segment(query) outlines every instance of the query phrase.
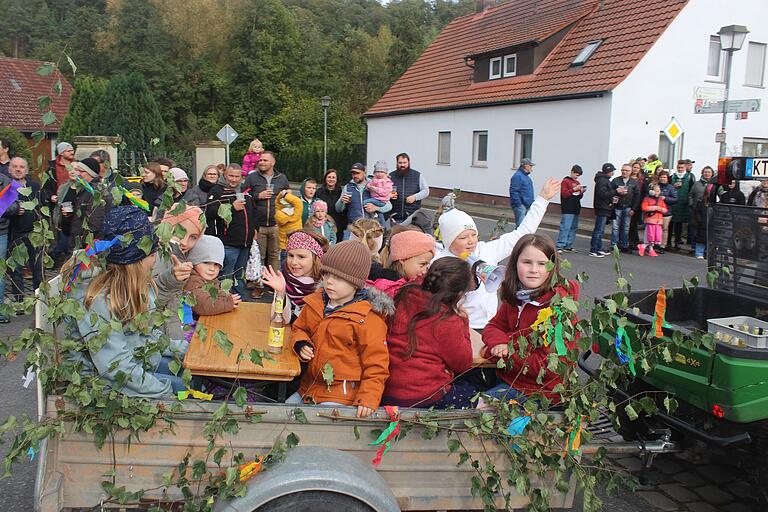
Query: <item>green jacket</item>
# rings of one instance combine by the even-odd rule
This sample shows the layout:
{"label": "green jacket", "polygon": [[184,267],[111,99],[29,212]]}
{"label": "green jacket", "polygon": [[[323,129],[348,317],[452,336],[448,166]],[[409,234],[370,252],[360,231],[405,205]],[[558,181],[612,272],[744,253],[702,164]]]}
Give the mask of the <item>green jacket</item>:
{"label": "green jacket", "polygon": [[672,221],[686,223],[690,221],[690,216],[689,195],[693,187],[695,179],[691,172],[686,172],[682,177],[678,176],[676,172],[671,175],[670,182],[674,187],[677,183],[681,183],[681,187],[677,188],[678,200],[672,207]]}

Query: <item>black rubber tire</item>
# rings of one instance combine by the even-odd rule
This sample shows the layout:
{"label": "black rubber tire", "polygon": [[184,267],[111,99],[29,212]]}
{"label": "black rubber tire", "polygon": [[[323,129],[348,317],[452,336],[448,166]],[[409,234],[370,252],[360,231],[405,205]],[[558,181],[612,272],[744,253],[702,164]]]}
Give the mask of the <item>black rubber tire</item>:
{"label": "black rubber tire", "polygon": [[283,496],[272,501],[258,508],[255,512],[375,512],[373,509],[364,503],[352,497],[345,495],[327,491],[304,491]]}

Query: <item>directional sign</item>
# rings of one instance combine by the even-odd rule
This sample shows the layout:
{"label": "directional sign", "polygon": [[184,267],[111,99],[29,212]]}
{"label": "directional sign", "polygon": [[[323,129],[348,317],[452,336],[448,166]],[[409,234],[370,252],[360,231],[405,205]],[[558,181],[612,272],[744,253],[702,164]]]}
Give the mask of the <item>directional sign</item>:
{"label": "directional sign", "polygon": [[672,118],[668,125],[664,128],[663,132],[667,137],[671,144],[675,144],[684,131],[678,121],[673,117]]}
{"label": "directional sign", "polygon": [[724,89],[720,88],[700,87],[694,87],[694,98],[697,100],[720,101],[724,99]]}
{"label": "directional sign", "polygon": [[237,138],[239,134],[229,124],[225,124],[219,131],[217,134],[217,138],[228,145],[232,143]]}
{"label": "directional sign", "polygon": [[[727,111],[728,113],[751,112],[756,112],[760,111],[761,103],[761,99],[747,99],[745,100],[728,100]],[[714,113],[723,113],[724,101],[697,100],[695,106],[695,113],[699,114]]]}

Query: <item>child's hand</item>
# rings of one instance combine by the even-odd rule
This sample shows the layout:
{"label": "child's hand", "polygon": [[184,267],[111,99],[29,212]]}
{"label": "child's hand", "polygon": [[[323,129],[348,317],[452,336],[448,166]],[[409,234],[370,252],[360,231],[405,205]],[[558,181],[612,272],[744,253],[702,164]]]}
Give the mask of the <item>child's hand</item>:
{"label": "child's hand", "polygon": [[235,293],[236,294],[232,294],[232,297],[234,306],[237,306],[242,300],[240,295]]}
{"label": "child's hand", "polygon": [[186,282],[190,276],[192,272],[193,268],[193,264],[190,262],[186,262],[182,263],[176,256],[172,254],[171,259],[173,265],[172,272],[175,278],[179,282]]}
{"label": "child's hand", "polygon": [[307,362],[314,358],[314,351],[312,347],[308,345],[306,345],[301,348],[299,352],[299,356],[302,361]]}
{"label": "child's hand", "polygon": [[500,358],[506,358],[509,354],[508,347],[505,343],[501,345],[497,345],[491,348],[490,352],[492,356]]}
{"label": "child's hand", "polygon": [[286,283],[285,279],[283,275],[280,271],[275,272],[271,266],[263,268],[262,273],[262,283],[265,284],[274,290],[279,293],[285,293]]}
{"label": "child's hand", "polygon": [[356,416],[360,418],[363,417],[367,417],[371,415],[374,411],[374,410],[365,406],[358,406],[357,408],[357,412]]}

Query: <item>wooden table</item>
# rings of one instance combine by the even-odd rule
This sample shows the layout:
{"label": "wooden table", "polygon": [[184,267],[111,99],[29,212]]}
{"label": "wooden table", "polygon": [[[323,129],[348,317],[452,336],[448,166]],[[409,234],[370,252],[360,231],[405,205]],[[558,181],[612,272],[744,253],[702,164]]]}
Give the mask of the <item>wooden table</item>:
{"label": "wooden table", "polygon": [[[233,311],[225,314],[199,317],[198,323],[207,329],[206,340],[202,341],[196,331],[184,360],[184,365],[194,375],[230,378],[287,382],[300,374],[300,364],[298,358],[291,348],[291,330],[289,326],[285,330],[284,348],[281,354],[270,354],[275,361],[264,359],[261,366],[256,365],[250,361],[250,353],[252,349],[267,351],[267,336],[270,318],[271,304],[241,302]],[[223,331],[234,346],[229,355],[214,341],[215,331]],[[242,350],[242,355],[238,363],[237,359]]]}

